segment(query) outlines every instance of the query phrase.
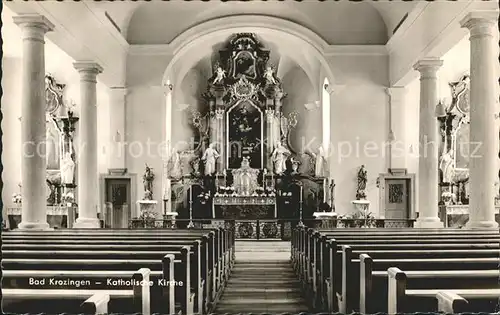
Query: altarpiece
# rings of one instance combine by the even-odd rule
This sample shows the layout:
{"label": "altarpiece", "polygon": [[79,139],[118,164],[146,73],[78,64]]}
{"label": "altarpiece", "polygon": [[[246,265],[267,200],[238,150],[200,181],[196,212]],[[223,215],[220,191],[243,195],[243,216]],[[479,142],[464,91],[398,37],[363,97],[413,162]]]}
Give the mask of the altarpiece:
{"label": "altarpiece", "polygon": [[[280,228],[279,218],[299,218],[299,203],[309,203],[312,214],[324,198],[325,176],[315,176],[315,154],[294,151],[289,144],[290,132],[297,124],[299,118],[297,112],[284,110],[283,101],[286,96],[281,80],[276,76],[276,69],[269,63],[270,51],[264,48],[255,35],[250,33],[241,33],[232,36],[213,64],[213,74],[207,83],[206,92],[201,95],[206,105],[206,111],[191,111],[192,126],[199,136],[196,147],[191,150],[172,154],[168,163],[168,175],[171,186],[168,193],[172,211],[179,212],[179,219],[204,219],[208,222],[231,220],[269,220],[269,224],[258,228],[255,222],[236,222],[238,237],[254,237],[258,234],[267,231],[262,237],[272,237]],[[295,198],[297,210],[290,206],[290,198]]]}

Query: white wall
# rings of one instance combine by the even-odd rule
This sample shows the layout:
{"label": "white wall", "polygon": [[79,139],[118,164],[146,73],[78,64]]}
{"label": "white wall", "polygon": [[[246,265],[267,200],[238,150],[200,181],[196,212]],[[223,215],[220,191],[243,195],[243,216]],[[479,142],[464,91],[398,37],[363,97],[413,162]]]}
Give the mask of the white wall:
{"label": "white wall", "polygon": [[357,178],[357,173],[361,165],[365,165],[368,177],[367,190],[367,199],[371,201],[370,210],[377,217],[379,212],[378,197],[378,189],[376,185],[376,179],[380,173],[386,172],[387,164],[387,143],[388,109],[389,100],[385,88],[388,83],[388,59],[384,56],[338,56],[329,58],[329,63],[335,78],[335,84],[346,85],[342,90],[331,95],[331,174],[336,183],[335,194],[336,212],[342,214],[354,213],[354,207],[350,202],[356,198]]}

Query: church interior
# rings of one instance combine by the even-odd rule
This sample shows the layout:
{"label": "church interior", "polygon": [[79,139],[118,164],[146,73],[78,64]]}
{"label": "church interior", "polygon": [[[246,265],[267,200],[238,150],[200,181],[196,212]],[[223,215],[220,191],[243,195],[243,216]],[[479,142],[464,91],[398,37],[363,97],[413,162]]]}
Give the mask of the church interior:
{"label": "church interior", "polygon": [[91,314],[280,314],[317,313],[496,312],[500,298],[500,145],[498,1],[183,1],[155,1],[5,2],[2,11],[2,241],[2,306],[4,313]]}

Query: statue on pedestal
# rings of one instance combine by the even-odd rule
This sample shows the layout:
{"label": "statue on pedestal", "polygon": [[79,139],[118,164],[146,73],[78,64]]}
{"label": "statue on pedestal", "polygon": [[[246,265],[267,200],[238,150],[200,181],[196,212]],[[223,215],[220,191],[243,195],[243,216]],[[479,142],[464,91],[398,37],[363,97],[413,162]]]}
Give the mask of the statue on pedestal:
{"label": "statue on pedestal", "polygon": [[63,185],[69,184],[73,184],[74,182],[74,175],[75,163],[71,157],[71,153],[67,152],[62,160],[61,171],[61,181]]}
{"label": "statue on pedestal", "polygon": [[357,179],[357,189],[356,198],[357,200],[364,199],[366,198],[366,194],[365,189],[366,191],[367,177],[367,172],[364,165],[361,165],[361,166],[358,172]]}
{"label": "statue on pedestal", "polygon": [[155,177],[154,173],[152,172],[152,168],[150,168],[146,163],[146,168],[145,172],[143,176],[143,180],[145,193],[144,199],[147,200],[152,200],[153,196],[152,192],[153,190],[153,181]]}
{"label": "statue on pedestal", "polygon": [[215,147],[215,143],[211,143],[207,149],[204,153],[202,160],[205,161],[205,167],[204,172],[206,176],[209,176],[216,172],[216,161],[220,156],[218,152],[216,151]]}
{"label": "statue on pedestal", "polygon": [[274,163],[274,165],[275,173],[279,175],[283,174],[286,170],[286,161],[288,157],[291,153],[288,149],[283,146],[281,142],[278,142],[277,146],[274,151],[272,155],[272,159]]}

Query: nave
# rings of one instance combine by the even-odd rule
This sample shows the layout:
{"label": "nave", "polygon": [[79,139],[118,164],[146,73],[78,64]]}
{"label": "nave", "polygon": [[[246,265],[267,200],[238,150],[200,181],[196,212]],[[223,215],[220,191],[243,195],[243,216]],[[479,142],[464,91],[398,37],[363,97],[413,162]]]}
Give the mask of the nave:
{"label": "nave", "polygon": [[119,313],[124,314],[241,314],[260,313],[271,314],[311,312],[348,313],[357,312],[369,314],[377,313],[440,312],[449,313],[472,312],[497,312],[500,294],[498,262],[500,234],[496,230],[425,229],[312,229],[299,227],[293,231],[292,242],[270,241],[236,241],[232,229],[146,230],[104,230],[12,231],[4,234],[3,257],[3,309],[4,313],[91,314]]}

